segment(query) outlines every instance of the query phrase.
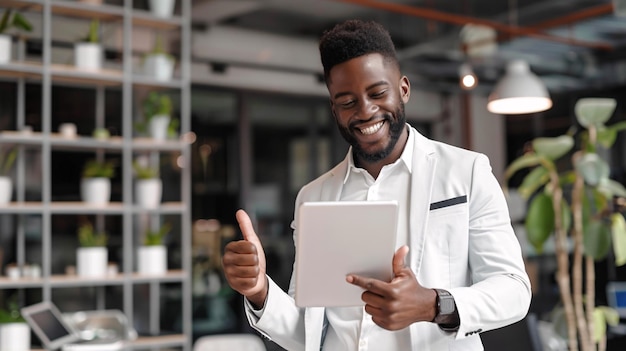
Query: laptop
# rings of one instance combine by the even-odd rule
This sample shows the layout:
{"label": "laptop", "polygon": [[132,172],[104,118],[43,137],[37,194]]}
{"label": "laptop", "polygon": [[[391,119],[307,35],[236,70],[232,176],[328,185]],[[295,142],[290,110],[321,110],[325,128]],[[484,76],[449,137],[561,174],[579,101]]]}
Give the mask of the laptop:
{"label": "laptop", "polygon": [[47,350],[53,350],[60,349],[63,351],[111,351],[122,350],[124,345],[123,340],[118,338],[102,340],[103,339],[87,340],[83,339],[78,329],[77,329],[65,319],[56,306],[51,302],[45,301],[40,303],[25,307],[21,309],[21,314]]}

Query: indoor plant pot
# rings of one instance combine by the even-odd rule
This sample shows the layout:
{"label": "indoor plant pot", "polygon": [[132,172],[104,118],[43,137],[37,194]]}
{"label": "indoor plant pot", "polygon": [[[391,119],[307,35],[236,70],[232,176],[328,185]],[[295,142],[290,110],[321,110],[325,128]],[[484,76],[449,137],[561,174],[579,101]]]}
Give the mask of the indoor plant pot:
{"label": "indoor plant pot", "polygon": [[76,264],[76,268],[78,276],[83,277],[97,277],[106,276],[108,271],[108,250],[106,246],[108,239],[106,232],[96,232],[91,223],[87,222],[80,226],[78,230],[79,246],[77,249]]}
{"label": "indoor plant pot", "polygon": [[16,303],[12,302],[9,305],[9,309],[0,309],[0,350],[15,351],[30,351],[31,345],[31,335],[30,328],[20,314]]}
{"label": "indoor plant pot", "polygon": [[89,70],[99,70],[102,66],[102,62],[103,52],[101,44],[99,42],[99,37],[98,33],[99,27],[99,21],[94,19],[91,23],[88,35],[79,42],[75,43],[74,58],[75,66],[80,69]]}
{"label": "indoor plant pot", "polygon": [[143,245],[138,248],[138,272],[142,274],[148,274],[153,275],[166,273],[167,269],[167,248],[164,244],[164,240],[171,227],[169,223],[165,223],[157,231],[147,230],[143,241]]}
{"label": "indoor plant pot", "polygon": [[17,148],[11,148],[7,150],[0,148],[0,205],[4,205],[10,202],[12,195],[12,188],[13,190],[12,180],[9,174],[17,156]]}
{"label": "indoor plant pot", "polygon": [[146,122],[144,125],[147,125],[147,131],[151,138],[155,140],[166,140],[169,132],[169,128],[172,123],[171,115],[172,111],[172,104],[171,99],[167,94],[151,91],[142,104],[144,117]]}
{"label": "indoor plant pot", "polygon": [[149,5],[150,12],[155,16],[162,18],[168,18],[172,17],[175,3],[175,0],[150,0]]}
{"label": "indoor plant pot", "polygon": [[11,36],[5,33],[10,29],[15,28],[27,31],[32,31],[32,25],[18,12],[12,9],[7,8],[0,19],[0,64],[11,61],[12,55],[12,41]]}
{"label": "indoor plant pot", "polygon": [[111,179],[114,175],[114,166],[112,162],[100,162],[96,160],[91,160],[84,166],[81,182],[81,197],[84,202],[91,205],[105,205],[110,202],[111,186]]}
{"label": "indoor plant pot", "polygon": [[175,61],[174,57],[166,52],[163,43],[162,36],[156,35],[152,51],[147,54],[144,58],[143,67],[144,74],[158,81],[170,81],[173,75]]}
{"label": "indoor plant pot", "polygon": [[146,159],[138,159],[133,164],[136,179],[135,188],[135,202],[140,206],[146,208],[156,208],[160,205],[162,196],[162,181],[159,177],[159,172],[158,168],[152,167],[146,163],[149,161]]}

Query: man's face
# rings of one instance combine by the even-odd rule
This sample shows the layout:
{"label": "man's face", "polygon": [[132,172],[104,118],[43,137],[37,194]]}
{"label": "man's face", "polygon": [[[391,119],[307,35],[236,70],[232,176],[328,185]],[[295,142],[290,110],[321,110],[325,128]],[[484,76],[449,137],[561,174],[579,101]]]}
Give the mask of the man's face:
{"label": "man's face", "polygon": [[382,162],[392,164],[401,154],[404,143],[398,144],[399,137],[406,131],[405,124],[404,103],[408,102],[410,86],[407,78],[401,75],[396,66],[390,63],[385,63],[382,54],[368,54],[350,60],[335,66],[330,70],[327,85],[330,95],[331,107],[340,132],[346,141],[352,146],[357,160],[361,162],[372,163]]}

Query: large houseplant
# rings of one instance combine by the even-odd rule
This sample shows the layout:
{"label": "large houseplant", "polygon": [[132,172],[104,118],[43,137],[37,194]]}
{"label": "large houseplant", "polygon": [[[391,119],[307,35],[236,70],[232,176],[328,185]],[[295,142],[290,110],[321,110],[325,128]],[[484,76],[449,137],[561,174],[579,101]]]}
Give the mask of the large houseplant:
{"label": "large houseplant", "polygon": [[4,147],[0,144],[0,205],[6,204],[11,200],[12,192],[12,180],[10,176],[10,173],[17,156],[17,151],[18,151],[16,147]]}
{"label": "large houseplant", "polygon": [[[570,351],[578,350],[589,351],[606,344],[606,326],[617,322],[618,318],[614,311],[606,307],[595,307],[595,280],[594,261],[606,258],[612,246],[616,265],[620,266],[626,263],[626,222],[623,215],[623,201],[626,197],[626,189],[619,183],[609,178],[609,164],[598,154],[599,148],[611,149],[619,131],[626,129],[626,121],[609,126],[604,125],[613,114],[616,104],[614,99],[586,98],[576,101],[575,112],[578,125],[566,134],[556,137],[535,138],[532,142],[532,149],[511,163],[506,170],[507,179],[523,168],[533,168],[523,180],[517,191],[530,202],[525,223],[528,239],[537,251],[541,252],[547,239],[554,233],[557,264],[556,278],[565,317],[566,335]],[[569,262],[568,235],[573,242],[572,263]]]}
{"label": "large houseplant", "polygon": [[96,231],[91,222],[87,221],[79,226],[78,233],[79,246],[77,249],[77,274],[82,277],[99,277],[107,274],[108,260],[108,248],[107,250],[108,234],[104,231]]}
{"label": "large houseplant", "polygon": [[115,174],[114,163],[111,161],[90,160],[84,165],[81,182],[81,194],[82,200],[88,204],[95,205],[105,205],[109,203],[111,191],[111,179]]}
{"label": "large houseplant", "polygon": [[10,61],[12,56],[12,43],[11,36],[7,34],[9,30],[13,29],[13,28],[29,32],[32,30],[32,26],[26,18],[14,9],[6,8],[0,20],[0,63],[5,63]]}

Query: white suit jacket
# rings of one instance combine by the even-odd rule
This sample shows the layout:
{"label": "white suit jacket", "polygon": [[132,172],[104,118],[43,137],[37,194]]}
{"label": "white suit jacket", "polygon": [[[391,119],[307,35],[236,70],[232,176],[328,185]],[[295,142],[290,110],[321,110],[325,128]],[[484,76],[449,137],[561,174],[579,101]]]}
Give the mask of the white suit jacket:
{"label": "white suit jacket", "polygon": [[[416,136],[413,154],[409,223],[409,256],[407,261],[422,286],[447,289],[454,296],[461,323],[457,332],[444,332],[435,323],[423,322],[411,324],[410,329],[412,349],[421,351],[436,350],[483,350],[479,333],[507,325],[522,319],[527,313],[531,298],[530,282],[526,273],[519,243],[512,229],[506,202],[499,184],[492,173],[488,158],[484,155],[427,139],[413,129]],[[320,350],[325,328],[324,308],[299,308],[294,304],[295,279],[292,274],[288,295],[271,280],[263,314],[258,318],[250,311],[250,305],[246,303],[246,312],[251,326],[287,350]],[[302,188],[296,199],[296,217],[299,205],[307,201],[339,201],[348,162],[347,156],[339,165]],[[298,229],[294,228],[294,239]]]}

